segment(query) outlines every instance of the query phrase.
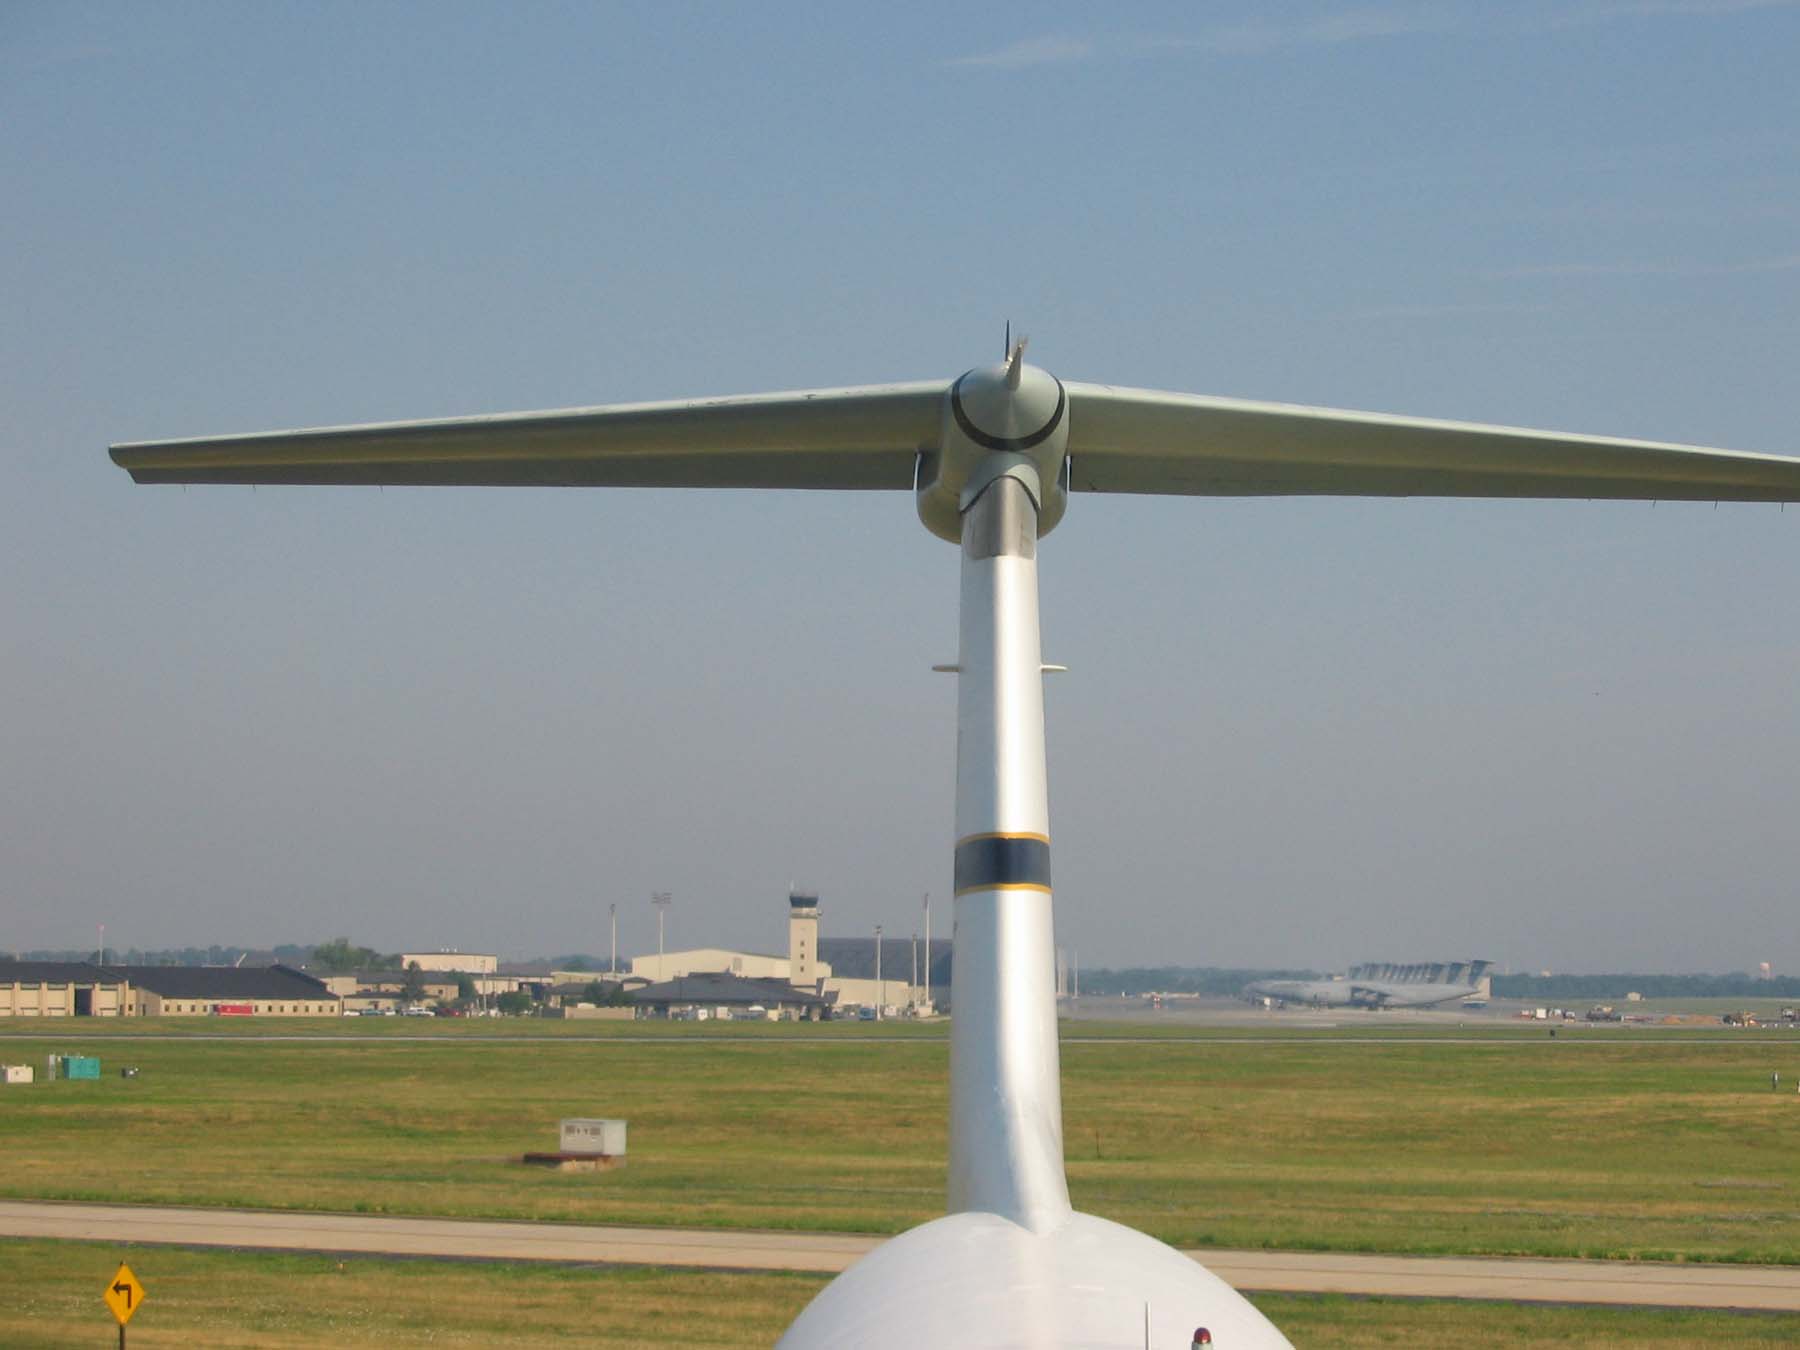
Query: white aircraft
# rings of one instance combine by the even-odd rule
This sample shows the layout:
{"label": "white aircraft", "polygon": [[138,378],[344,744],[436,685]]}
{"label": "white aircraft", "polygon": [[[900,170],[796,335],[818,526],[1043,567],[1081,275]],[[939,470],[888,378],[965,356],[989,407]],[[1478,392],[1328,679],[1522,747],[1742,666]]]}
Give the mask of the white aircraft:
{"label": "white aircraft", "polygon": [[1482,995],[1484,976],[1492,962],[1481,960],[1468,963],[1364,966],[1353,968],[1345,977],[1322,980],[1269,980],[1250,983],[1243,994],[1252,1001],[1269,1000],[1279,1004],[1299,1004],[1317,1007],[1400,1008],[1427,1007]]}
{"label": "white aircraft", "polygon": [[1187,1257],[1124,1226],[1073,1211],[1064,1179],[1036,565],[1037,541],[1062,519],[1072,492],[1407,495],[1786,501],[1800,499],[1800,459],[1072,383],[1025,363],[1021,341],[998,363],[946,381],[116,445],[112,457],[141,483],[548,485],[911,490],[925,527],[962,548],[955,869],[956,909],[948,1214],[889,1241],[826,1287],[782,1338],[785,1350],[915,1350],[919,1347],[1270,1348],[1289,1344],[1246,1300]]}

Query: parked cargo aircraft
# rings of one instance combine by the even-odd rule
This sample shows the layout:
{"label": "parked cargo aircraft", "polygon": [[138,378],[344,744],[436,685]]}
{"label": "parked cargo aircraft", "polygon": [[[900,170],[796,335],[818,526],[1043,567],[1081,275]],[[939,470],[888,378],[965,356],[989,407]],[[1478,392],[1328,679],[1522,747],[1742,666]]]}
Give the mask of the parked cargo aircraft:
{"label": "parked cargo aircraft", "polygon": [[121,445],[111,453],[139,482],[909,489],[926,529],[962,548],[954,879],[956,892],[948,1214],[886,1243],[826,1287],[782,1338],[787,1350],[1032,1346],[1172,1350],[1198,1343],[1238,1350],[1288,1345],[1277,1330],[1223,1282],[1168,1246],[1071,1207],[1063,1167],[1036,561],[1038,545],[1079,492],[1485,496],[1800,501],[1800,459],[1072,383],[1025,363],[1020,342],[998,363],[947,381]]}
{"label": "parked cargo aircraft", "polygon": [[1280,1005],[1296,1004],[1317,1007],[1402,1008],[1431,1006],[1474,997],[1485,993],[1483,977],[1493,962],[1479,960],[1463,963],[1355,967],[1346,976],[1323,980],[1273,980],[1254,982],[1246,987],[1243,994],[1252,1001],[1271,1000]]}

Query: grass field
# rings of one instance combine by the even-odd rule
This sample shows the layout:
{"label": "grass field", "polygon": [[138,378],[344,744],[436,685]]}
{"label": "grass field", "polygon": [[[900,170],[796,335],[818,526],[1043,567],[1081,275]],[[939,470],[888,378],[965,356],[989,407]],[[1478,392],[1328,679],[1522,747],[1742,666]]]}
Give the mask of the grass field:
{"label": "grass field", "polygon": [[[299,1348],[304,1347],[508,1346],[667,1347],[769,1345],[825,1281],[789,1275],[580,1268],[213,1252],[0,1240],[0,1343],[13,1348],[108,1344],[114,1324],[100,1297],[121,1258],[129,1262],[148,1295],[128,1332],[133,1347]],[[1800,1316],[1527,1306],[1282,1295],[1254,1299],[1298,1347],[1440,1347],[1451,1344],[1562,1347],[1607,1344],[1670,1347],[1778,1347],[1800,1343]]]}
{"label": "grass field", "polygon": [[[147,1024],[125,1041],[96,1042],[107,1077],[0,1091],[0,1195],[610,1222],[895,1232],[942,1211],[947,1046],[936,1028],[893,1042],[857,1034],[803,1041],[777,1027],[720,1041],[555,1035],[510,1044],[452,1027],[418,1040],[342,1039],[343,1023],[336,1038],[200,1041]],[[1179,1244],[1409,1252],[1510,1253],[1800,1262],[1800,1095],[1769,1091],[1769,1071],[1800,1079],[1800,1043],[1758,1038],[1641,1041],[1613,1032],[1593,1039],[1495,1036],[1464,1044],[1297,1035],[1259,1044],[1212,1039],[1065,1046],[1066,1152],[1076,1203]],[[553,1146],[559,1117],[618,1115],[631,1120],[631,1165],[616,1174],[565,1176],[518,1167],[517,1154]],[[34,1036],[0,1041],[0,1061],[36,1061],[80,1037]],[[128,1082],[115,1073],[126,1062],[143,1071]]]}
{"label": "grass field", "polygon": [[[466,1019],[391,1017],[278,1018],[195,1017],[159,1019],[70,1019],[0,1018],[0,1038],[25,1036],[74,1041],[105,1039],[263,1039],[273,1033],[287,1038],[417,1040],[651,1040],[838,1041],[949,1040],[950,1019],[823,1022],[711,1021],[700,1023],[656,1019],[615,1021],[520,1018]],[[1168,1011],[1150,1012],[1140,1000],[1122,1000],[1116,1013],[1104,1001],[1086,1000],[1078,1016],[1061,1019],[1064,1041],[1161,1039],[1231,1041],[1319,1037],[1441,1040],[1447,1037],[1506,1040],[1544,1038],[1553,1025],[1561,1037],[1653,1039],[1675,1033],[1686,1039],[1755,1040],[1800,1045],[1800,1028],[1773,1023],[1746,1030],[1718,1025],[1685,1025],[1673,1033],[1657,1024],[1635,1025],[1539,1022],[1493,1013],[1460,1019],[1440,1012],[1293,1011],[1259,1014],[1229,1003],[1234,1019],[1206,1015],[1217,1010],[1172,1005]],[[1742,1001],[1713,1000],[1721,1006],[1705,1015],[1752,1006]],[[1693,1000],[1678,1006],[1694,1013]]]}

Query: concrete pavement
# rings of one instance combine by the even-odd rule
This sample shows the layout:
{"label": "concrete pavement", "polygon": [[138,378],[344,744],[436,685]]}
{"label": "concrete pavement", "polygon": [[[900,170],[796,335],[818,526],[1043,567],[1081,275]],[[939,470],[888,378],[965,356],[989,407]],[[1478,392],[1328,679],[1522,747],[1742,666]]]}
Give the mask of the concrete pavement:
{"label": "concrete pavement", "polygon": [[[476,1221],[148,1206],[0,1201],[0,1236],[212,1247],[457,1258],[837,1273],[880,1243],[881,1238],[797,1232],[637,1228],[546,1223]],[[1366,1255],[1204,1250],[1189,1253],[1235,1287],[1246,1290],[1800,1312],[1800,1267]]]}

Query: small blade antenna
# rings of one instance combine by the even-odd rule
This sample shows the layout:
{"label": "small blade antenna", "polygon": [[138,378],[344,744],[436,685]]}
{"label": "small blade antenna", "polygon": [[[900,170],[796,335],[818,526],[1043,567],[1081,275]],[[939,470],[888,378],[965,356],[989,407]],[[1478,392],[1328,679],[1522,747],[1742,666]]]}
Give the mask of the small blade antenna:
{"label": "small blade antenna", "polygon": [[[1009,389],[1018,390],[1022,374],[1023,356],[1029,339],[1022,336],[1016,343],[1010,346],[1007,357],[1006,382]],[[1010,339],[1010,324],[1007,332]]]}

